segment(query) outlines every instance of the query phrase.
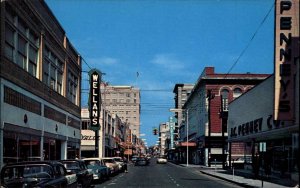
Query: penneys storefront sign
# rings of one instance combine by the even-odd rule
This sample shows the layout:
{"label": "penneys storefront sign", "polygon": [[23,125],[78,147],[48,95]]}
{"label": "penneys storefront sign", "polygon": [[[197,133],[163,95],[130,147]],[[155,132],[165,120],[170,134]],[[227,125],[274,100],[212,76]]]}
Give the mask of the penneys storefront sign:
{"label": "penneys storefront sign", "polygon": [[239,125],[232,128],[231,129],[230,133],[230,137],[244,136],[257,133],[262,131],[263,118],[259,118],[254,120],[253,120]]}
{"label": "penneys storefront sign", "polygon": [[274,64],[275,70],[275,92],[274,101],[274,120],[279,120],[288,121],[293,120],[294,116],[294,94],[295,86],[294,82],[295,68],[295,63],[299,57],[299,0],[276,0],[275,25],[275,60]]}
{"label": "penneys storefront sign", "polygon": [[89,109],[91,125],[91,129],[94,130],[98,130],[100,129],[100,125],[99,121],[100,119],[101,101],[100,85],[101,81],[101,74],[99,71],[95,70],[91,70],[89,73],[90,77],[90,86],[89,105]]}

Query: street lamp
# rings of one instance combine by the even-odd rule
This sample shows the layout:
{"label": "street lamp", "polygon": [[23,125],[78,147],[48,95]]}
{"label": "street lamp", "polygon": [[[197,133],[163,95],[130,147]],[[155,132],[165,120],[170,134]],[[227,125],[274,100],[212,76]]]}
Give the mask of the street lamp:
{"label": "street lamp", "polygon": [[186,129],[187,135],[187,167],[189,163],[188,161],[189,159],[189,151],[188,148],[189,150],[188,143],[189,139],[188,138],[189,134],[188,133],[189,126],[188,117],[188,109],[186,109],[186,121],[187,131]]}

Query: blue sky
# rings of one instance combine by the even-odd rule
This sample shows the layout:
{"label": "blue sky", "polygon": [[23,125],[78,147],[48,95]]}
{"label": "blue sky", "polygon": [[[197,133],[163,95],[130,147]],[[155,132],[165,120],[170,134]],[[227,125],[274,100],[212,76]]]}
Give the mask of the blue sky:
{"label": "blue sky", "polygon": [[[248,72],[255,73],[273,73],[274,35],[274,0],[187,0],[183,1],[177,0],[91,0],[46,0],[48,5],[66,32],[68,38],[90,67],[99,69],[106,74],[103,79],[113,85],[132,85],[141,89],[141,133],[144,133],[149,146],[156,144],[157,136],[152,135],[152,127],[158,127],[159,123],[168,121],[170,115],[169,108],[174,108],[174,96],[172,92],[176,83],[195,83],[205,66],[214,66],[217,73],[244,73]],[[84,90],[82,96],[82,105],[86,107],[88,95]],[[83,73],[83,88],[88,88],[87,73]],[[89,71],[88,65],[83,64],[83,71]]]}

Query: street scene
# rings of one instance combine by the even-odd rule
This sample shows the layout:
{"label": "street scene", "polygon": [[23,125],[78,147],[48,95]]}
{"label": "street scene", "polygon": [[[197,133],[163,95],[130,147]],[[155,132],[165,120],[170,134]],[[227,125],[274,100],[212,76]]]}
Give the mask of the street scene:
{"label": "street scene", "polygon": [[299,91],[300,79],[299,0],[188,0],[184,1],[134,0],[1,0],[0,31],[0,188],[63,187],[87,188],[92,187],[215,187],[246,187],[299,188]]}
{"label": "street scene", "polygon": [[218,186],[223,187],[241,187],[235,184],[209,176],[203,174],[199,171],[195,169],[194,170],[183,167],[172,163],[162,164],[156,164],[156,158],[152,158],[148,166],[135,166],[134,164],[130,164],[128,173],[118,175],[110,180],[98,185],[95,185],[95,187],[199,187],[199,185],[206,187],[214,187]]}

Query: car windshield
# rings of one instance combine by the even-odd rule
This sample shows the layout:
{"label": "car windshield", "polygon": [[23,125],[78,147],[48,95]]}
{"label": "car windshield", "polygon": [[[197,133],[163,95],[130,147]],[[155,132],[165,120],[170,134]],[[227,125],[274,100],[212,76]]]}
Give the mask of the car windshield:
{"label": "car windshield", "polygon": [[66,169],[80,169],[79,163],[75,162],[76,161],[68,162],[65,161],[61,163],[65,164],[64,165]]}
{"label": "car windshield", "polygon": [[91,166],[95,166],[99,165],[100,166],[101,165],[100,161],[96,160],[88,160],[90,161],[85,161],[85,164],[89,166],[90,165]]}
{"label": "car windshield", "polygon": [[19,178],[50,178],[52,174],[52,171],[50,166],[48,165],[21,165],[19,166],[15,166],[7,167],[3,169],[2,178],[5,180],[9,180]]}
{"label": "car windshield", "polygon": [[120,158],[115,158],[113,159],[117,162],[122,162],[124,161]]}
{"label": "car windshield", "polygon": [[102,160],[106,163],[114,163],[114,160],[112,159],[104,159]]}

